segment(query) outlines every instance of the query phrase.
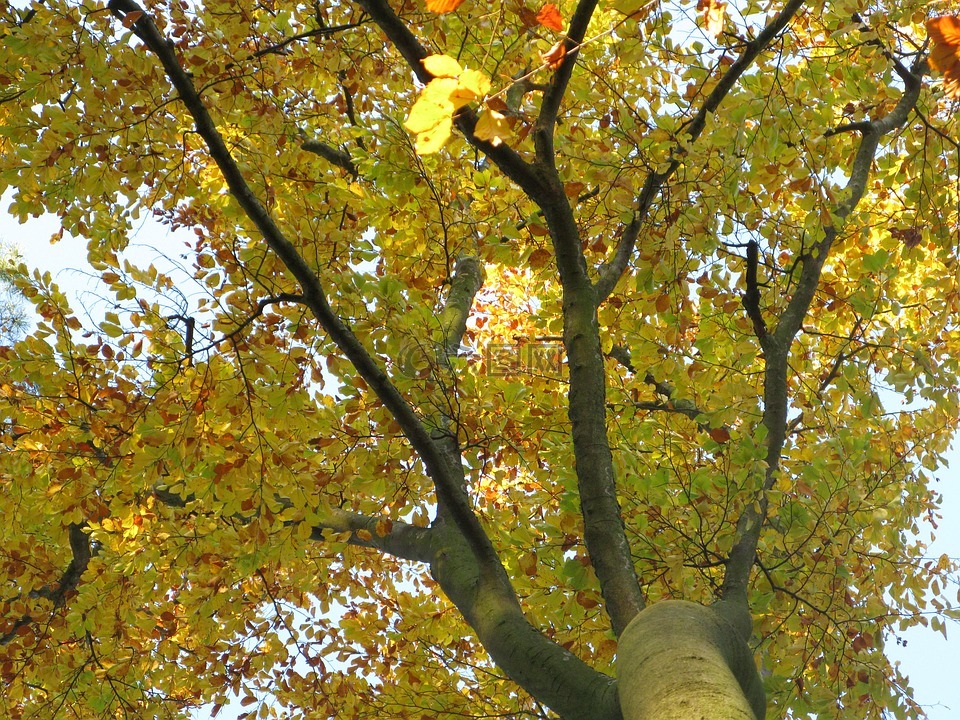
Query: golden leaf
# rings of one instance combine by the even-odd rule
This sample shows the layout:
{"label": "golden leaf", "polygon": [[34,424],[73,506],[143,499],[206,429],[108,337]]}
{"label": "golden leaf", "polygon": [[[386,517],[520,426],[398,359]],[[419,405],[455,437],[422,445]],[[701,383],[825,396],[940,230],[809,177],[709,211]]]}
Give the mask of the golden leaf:
{"label": "golden leaf", "polygon": [[428,130],[418,134],[416,142],[416,152],[421,155],[433,154],[439,151],[449,138],[452,130],[452,119],[449,116],[436,126]]}
{"label": "golden leaf", "polygon": [[495,147],[501,144],[504,140],[510,136],[511,130],[508,118],[499,112],[488,108],[482,112],[474,130],[474,134],[478,139],[489,142]]}
{"label": "golden leaf", "polygon": [[461,66],[455,59],[445,55],[432,55],[422,59],[422,64],[427,71],[438,78],[456,78],[463,72]]}
{"label": "golden leaf", "polygon": [[404,125],[410,132],[419,133],[427,131],[435,127],[445,119],[449,120],[456,108],[450,98],[451,94],[455,91],[458,85],[457,80],[450,78],[439,78],[430,82],[423,91],[412,108]]}
{"label": "golden leaf", "polygon": [[491,87],[491,82],[489,78],[481,72],[474,70],[465,70],[459,75],[457,93],[470,93],[472,96],[470,100],[471,101],[481,98],[487,94]]}

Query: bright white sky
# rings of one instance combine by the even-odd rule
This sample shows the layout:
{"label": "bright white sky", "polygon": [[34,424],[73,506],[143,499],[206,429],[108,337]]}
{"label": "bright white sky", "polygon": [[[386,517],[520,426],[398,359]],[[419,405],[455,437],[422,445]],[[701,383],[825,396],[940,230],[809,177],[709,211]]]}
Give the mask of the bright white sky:
{"label": "bright white sky", "polygon": [[[95,309],[99,283],[88,274],[85,243],[69,237],[52,246],[49,239],[60,228],[55,216],[34,219],[22,226],[6,214],[11,198],[7,195],[0,199],[0,243],[12,245],[18,249],[29,267],[50,272],[79,312],[83,306]],[[954,720],[960,717],[960,682],[957,677],[960,666],[960,644],[956,637],[960,627],[955,624],[948,626],[948,634],[952,633],[949,643],[938,633],[920,628],[905,634],[906,647],[899,647],[891,643],[888,649],[892,657],[901,661],[903,672],[909,676],[919,702],[924,705],[931,720]],[[937,489],[943,494],[943,519],[939,524],[938,537],[927,554],[933,558],[945,553],[953,557],[960,557],[960,478],[956,472],[960,467],[960,446],[952,452],[952,468],[942,469],[937,475],[940,479]],[[178,235],[148,218],[136,230],[127,256],[145,263],[156,262],[163,255],[176,257],[185,251],[184,241],[192,239],[192,235]],[[945,590],[952,602],[956,601],[957,586]],[[229,718],[228,707],[218,717]]]}

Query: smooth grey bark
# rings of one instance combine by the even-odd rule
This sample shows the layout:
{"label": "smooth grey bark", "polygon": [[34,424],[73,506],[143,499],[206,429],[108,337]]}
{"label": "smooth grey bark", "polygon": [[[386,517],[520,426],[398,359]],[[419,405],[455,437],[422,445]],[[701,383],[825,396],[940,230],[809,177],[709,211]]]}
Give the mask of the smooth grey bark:
{"label": "smooth grey bark", "polygon": [[685,601],[663,601],[647,608],[630,623],[620,637],[617,661],[617,676],[623,720],[763,720],[765,716],[765,693],[745,634],[728,618],[723,605],[709,607]]}

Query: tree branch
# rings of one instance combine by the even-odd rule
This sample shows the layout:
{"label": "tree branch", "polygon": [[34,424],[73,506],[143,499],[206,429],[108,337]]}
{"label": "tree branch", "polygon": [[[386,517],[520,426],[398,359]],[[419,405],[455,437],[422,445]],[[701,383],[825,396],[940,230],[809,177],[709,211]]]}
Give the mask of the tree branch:
{"label": "tree branch", "polygon": [[[368,516],[339,509],[328,510],[325,517],[312,527],[310,539],[320,542],[326,540],[329,533],[349,533],[348,543],[356,546],[372,548],[399,558],[419,562],[430,563],[432,558],[432,547],[430,543],[431,529],[418,527],[407,523]],[[168,507],[184,508],[197,499],[193,494],[184,496],[159,485],[153,488],[154,497]],[[287,498],[275,496],[274,501],[284,508],[290,508],[294,504]],[[243,524],[254,521],[256,514],[233,516]],[[299,521],[287,521],[286,526],[296,525]]]}
{"label": "tree branch", "polygon": [[561,191],[557,204],[543,206],[551,231],[562,288],[563,336],[569,371],[568,414],[570,419],[581,510],[584,522],[584,540],[601,588],[606,610],[615,633],[619,635],[645,604],[636,573],[617,494],[616,479],[606,425],[606,373],[600,340],[596,293],[588,276],[576,226],[568,204]]}
{"label": "tree branch", "polygon": [[342,32],[360,27],[369,21],[362,19],[355,23],[350,23],[329,27],[323,26],[289,36],[276,43],[260,49],[252,53],[251,57],[258,58],[268,54],[276,53],[280,53],[289,45],[295,42],[315,37],[331,37]]}
{"label": "tree branch", "polygon": [[[466,329],[466,325],[476,294],[480,290],[484,278],[482,266],[476,258],[464,257],[458,261],[444,307],[440,314],[440,364],[446,371],[452,372],[451,359],[457,356]],[[461,460],[462,454],[456,427],[456,418],[449,412],[443,411],[434,423],[437,429],[433,436],[441,450],[452,466],[459,468],[458,481],[463,492],[467,492],[466,481]],[[447,509],[441,500],[438,504],[438,520],[447,520]],[[498,563],[497,567],[490,567],[490,571],[503,572],[502,566]]]}
{"label": "tree branch", "polygon": [[756,240],[750,240],[747,245],[745,277],[746,289],[742,301],[748,317],[751,321],[756,336],[763,345],[767,336],[767,329],[760,307],[760,293],[758,277],[759,255],[759,248]]}
{"label": "tree branch", "polygon": [[[476,113],[466,106],[458,112],[454,119],[455,124],[469,143],[485,154],[505,174],[534,199],[541,196],[545,189],[542,180],[530,165],[519,154],[504,143],[495,146],[488,142],[477,139],[474,133],[477,121]],[[358,5],[370,16],[400,53],[420,82],[426,86],[434,77],[423,66],[422,60],[430,54],[421,44],[385,0],[356,0]]]}
{"label": "tree branch", "polygon": [[359,170],[353,162],[350,155],[347,151],[336,148],[319,140],[314,139],[312,140],[304,140],[301,144],[302,149],[317,155],[348,172],[355,180],[359,178]]}
{"label": "tree branch", "polygon": [[698,112],[683,128],[689,139],[685,143],[677,142],[667,169],[660,173],[652,172],[648,175],[638,197],[633,217],[623,231],[611,262],[605,265],[597,282],[598,303],[602,303],[613,290],[627,268],[633,252],[640,228],[657,194],[665,182],[680,167],[684,153],[683,144],[691,143],[698,139],[706,126],[707,117],[718,109],[721,103],[733,88],[740,77],[753,63],[760,54],[776,39],[803,4],[805,0],[789,0],[767,26],[751,41],[747,43],[744,52],[725,72],[711,92]]}
{"label": "tree branch", "polygon": [[172,43],[167,42],[149,15],[132,0],[110,0],[108,7],[119,19],[136,12],[130,28],[159,59],[167,75],[193,119],[196,131],[203,138],[231,193],[265,240],[300,284],[304,301],[331,339],[344,354],[391,414],[421,459],[441,501],[447,505],[453,518],[477,555],[490,565],[499,565],[497,554],[456,479],[457,475],[413,409],[349,328],[343,323],[330,306],[319,278],[294,245],[282,232],[246,181],[224,142],[189,74],[181,67]]}
{"label": "tree branch", "polygon": [[545,168],[555,169],[554,134],[560,105],[576,64],[576,60],[588,26],[598,3],[597,0],[580,0],[572,17],[566,36],[562,41],[566,51],[558,67],[554,72],[544,93],[539,114],[534,127],[534,139],[537,162]]}
{"label": "tree branch", "polygon": [[767,432],[766,470],[759,494],[759,501],[748,505],[738,520],[736,541],[731,551],[724,578],[722,596],[726,599],[746,598],[746,590],[756,555],[756,548],[765,519],[768,502],[766,493],[775,483],[787,432],[789,355],[791,345],[807,314],[818,286],[824,264],[847,219],[865,194],[871,168],[882,137],[904,124],[917,103],[922,85],[921,79],[926,70],[926,60],[920,59],[905,79],[905,91],[896,105],[887,115],[860,128],[861,138],[851,164],[850,176],[844,190],[845,198],[832,210],[829,223],[823,227],[823,238],[801,258],[802,266],[800,276],[792,296],[773,331],[768,335],[764,347],[765,366],[764,377],[764,407],[763,424]]}
{"label": "tree branch", "polygon": [[385,523],[383,519],[336,509],[328,512],[327,516],[317,525],[312,528],[311,539],[317,541],[324,541],[327,533],[350,533],[347,542],[353,545],[375,549],[402,559],[426,563],[430,563],[432,559],[431,529],[420,527],[397,521]]}
{"label": "tree branch", "polygon": [[[68,527],[68,535],[72,556],[71,561],[59,580],[55,583],[30,592],[27,596],[34,599],[43,598],[53,603],[53,613],[65,604],[68,598],[77,588],[90,560],[96,553],[85,530],[87,523],[71,523]],[[0,646],[9,644],[22,628],[36,621],[31,615],[24,615],[15,621],[12,627],[5,633],[0,636]]]}

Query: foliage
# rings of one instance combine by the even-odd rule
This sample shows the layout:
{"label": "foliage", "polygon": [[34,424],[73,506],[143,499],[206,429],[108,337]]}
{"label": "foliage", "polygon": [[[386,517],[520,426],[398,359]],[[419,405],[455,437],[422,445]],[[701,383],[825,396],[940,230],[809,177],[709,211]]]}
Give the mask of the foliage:
{"label": "foliage", "polygon": [[[357,2],[314,4],[235,0],[86,3],[53,0],[0,8],[0,192],[14,188],[13,216],[57,213],[64,233],[85,239],[110,307],[94,327],[42,270],[16,282],[41,319],[29,337],[0,348],[0,508],[0,669],[3,717],[184,717],[205,702],[218,710],[236,694],[249,717],[619,716],[612,671],[618,637],[646,604],[673,597],[707,605],[720,598],[753,615],[752,643],[774,717],[914,717],[920,712],[884,650],[904,628],[956,618],[950,559],[924,557],[923,522],[937,519],[936,475],[958,419],[958,130],[953,108],[928,68],[924,2],[647,2]],[[181,273],[132,260],[127,241],[144,216],[192,233]]]}
{"label": "foliage", "polygon": [[27,330],[27,323],[25,303],[16,288],[14,278],[19,261],[18,255],[10,249],[0,245],[0,340],[11,341],[21,336]]}

